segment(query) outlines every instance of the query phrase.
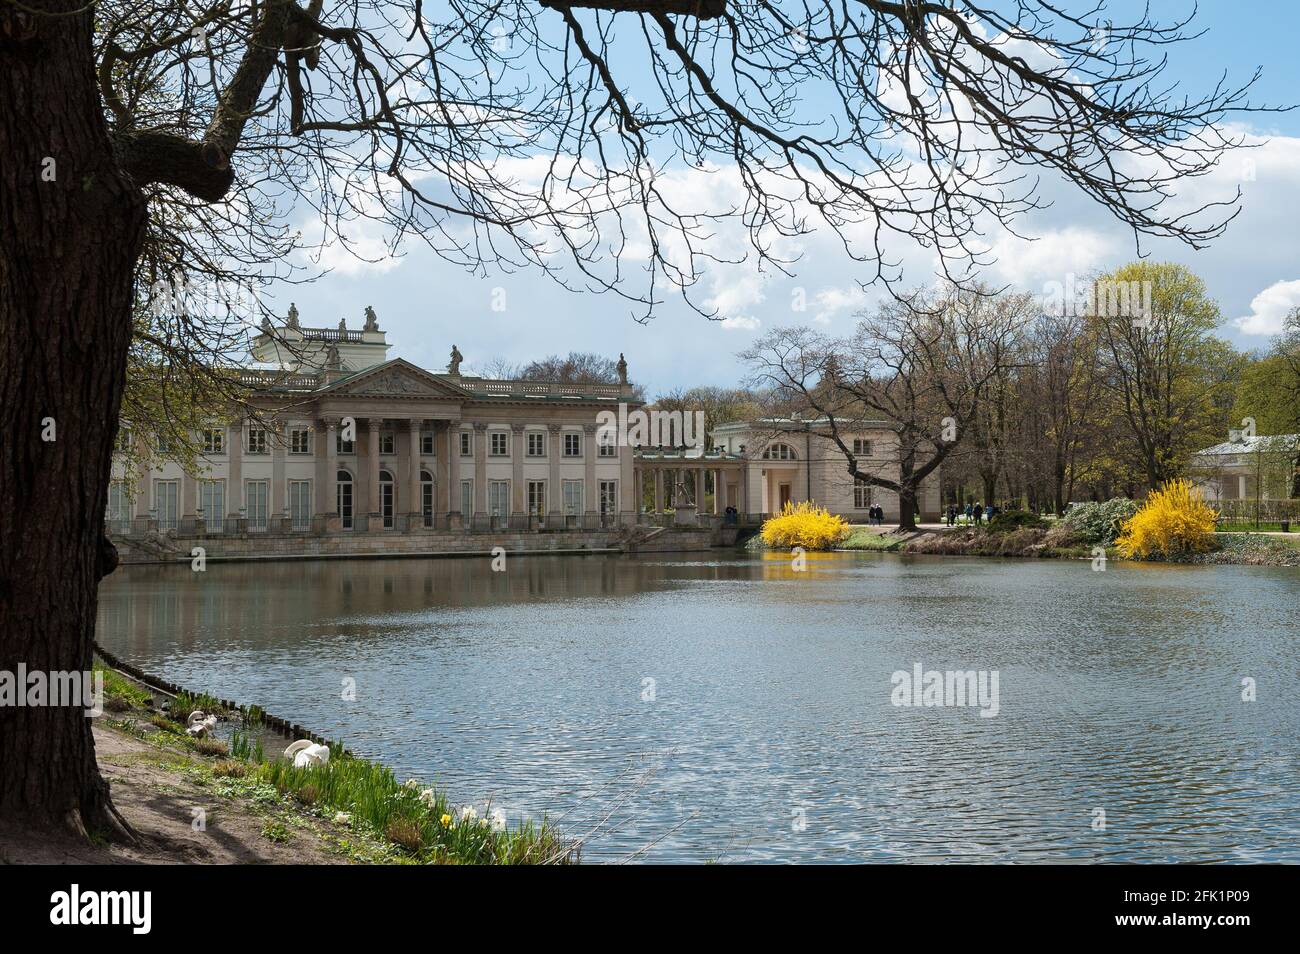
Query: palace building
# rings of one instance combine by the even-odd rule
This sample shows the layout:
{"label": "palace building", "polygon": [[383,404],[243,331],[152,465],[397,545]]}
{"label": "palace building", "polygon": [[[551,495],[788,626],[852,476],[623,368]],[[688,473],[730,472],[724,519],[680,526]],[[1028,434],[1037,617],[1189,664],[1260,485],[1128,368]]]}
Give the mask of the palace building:
{"label": "palace building", "polygon": [[493,523],[519,529],[547,522],[599,527],[619,512],[633,512],[633,456],[630,449],[596,441],[596,412],[623,402],[639,406],[621,363],[621,384],[593,384],[492,380],[460,373],[461,354],[454,349],[446,372],[434,373],[388,355],[389,345],[369,307],[363,329],[300,327],[296,308],[291,308],[285,328],[273,330],[266,324],[252,347],[256,364],[240,375],[261,415],[213,422],[202,434],[202,473],[186,474],[176,463],[129,475],[120,459],[115,465],[108,511],[110,528],[122,533],[151,520],[159,530],[218,533],[232,529],[337,532],[376,530],[469,529]]}
{"label": "palace building", "polygon": [[[362,329],[303,327],[293,306],[282,329],[264,324],[252,347],[254,363],[239,374],[257,413],[214,421],[202,431],[199,473],[188,473],[176,462],[135,468],[124,454],[115,459],[107,512],[110,533],[137,538],[151,533],[180,537],[268,533],[334,536],[342,534],[562,530],[601,531],[645,523],[715,528],[725,522],[751,524],[793,502],[810,499],[853,521],[863,521],[871,505],[883,506],[887,520],[897,520],[897,496],[852,477],[819,423],[769,420],[714,428],[711,449],[637,445],[605,422],[637,413],[642,406],[620,354],[617,383],[580,384],[551,381],[490,379],[461,373],[462,354],[453,346],[447,370],[434,373],[388,355],[390,346],[370,307]],[[884,476],[897,475],[897,457],[892,432],[883,422],[864,426],[853,438],[855,453]],[[924,520],[938,514],[938,474],[934,474],[920,503]],[[118,445],[145,439],[124,422]]]}

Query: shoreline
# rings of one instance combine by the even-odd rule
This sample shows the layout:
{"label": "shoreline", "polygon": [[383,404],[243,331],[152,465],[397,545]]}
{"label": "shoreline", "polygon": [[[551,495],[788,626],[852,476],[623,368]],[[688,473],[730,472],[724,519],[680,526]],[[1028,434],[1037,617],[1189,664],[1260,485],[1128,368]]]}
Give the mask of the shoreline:
{"label": "shoreline", "polygon": [[[135,832],[135,842],[113,841],[93,832],[89,840],[64,830],[23,830],[0,822],[0,864],[571,864],[580,862],[581,841],[564,837],[545,820],[508,824],[489,809],[454,805],[440,789],[411,779],[399,784],[390,768],[352,755],[340,745],[259,709],[192,692],[126,664],[96,646],[96,669],[104,674],[104,711],[92,723],[96,760],[102,777],[110,784],[114,806]],[[330,750],[322,762],[294,765],[278,754],[285,739],[310,739]],[[219,718],[211,734],[192,738],[183,723],[192,706]],[[275,751],[264,754],[262,741],[270,741]]]}

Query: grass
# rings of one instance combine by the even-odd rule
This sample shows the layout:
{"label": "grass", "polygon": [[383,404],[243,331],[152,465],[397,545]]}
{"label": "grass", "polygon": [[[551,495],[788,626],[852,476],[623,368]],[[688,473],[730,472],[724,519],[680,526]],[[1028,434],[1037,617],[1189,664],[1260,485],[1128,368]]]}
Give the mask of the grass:
{"label": "grass", "polygon": [[889,552],[900,550],[905,542],[904,538],[898,536],[880,533],[868,527],[859,526],[850,528],[850,535],[837,545],[837,549]]}
{"label": "grass", "polygon": [[257,776],[284,794],[327,810],[344,812],[398,845],[414,859],[430,863],[511,864],[577,863],[580,849],[545,822],[499,829],[482,818],[453,806],[443,793],[411,783],[400,784],[387,767],[346,755],[337,750],[325,765],[299,768],[281,759],[258,767]]}
{"label": "grass", "polygon": [[[95,661],[93,665],[93,673],[102,674],[106,707],[109,701],[127,704],[129,708],[149,708],[153,702],[152,694],[117,672],[104,666],[101,662]],[[113,706],[109,711],[127,711]]]}
{"label": "grass", "polygon": [[[1224,520],[1217,523],[1216,532],[1282,532],[1281,522],[1260,521],[1257,525],[1254,521],[1230,521]],[[1290,532],[1297,532],[1300,528],[1300,520],[1291,522],[1293,528]]]}
{"label": "grass", "polygon": [[[389,768],[346,754],[340,745],[333,747],[326,765],[297,768],[283,758],[265,762],[262,744],[251,732],[234,729],[228,743],[212,738],[193,739],[173,716],[183,717],[196,708],[208,712],[224,710],[213,696],[181,692],[171,704],[167,715],[154,710],[153,696],[112,670],[104,669],[105,695],[122,699],[132,718],[104,717],[104,724],[156,746],[163,752],[184,751],[204,758],[186,764],[186,772],[224,797],[247,799],[260,813],[277,812],[261,833],[275,843],[291,837],[286,823],[299,824],[310,816],[345,823],[353,841],[340,842],[345,853],[357,860],[465,864],[535,864],[578,863],[581,844],[564,837],[549,823],[493,824],[472,809],[455,807],[443,793],[411,782],[399,784]],[[244,711],[244,728],[264,722],[261,710],[253,707]]]}

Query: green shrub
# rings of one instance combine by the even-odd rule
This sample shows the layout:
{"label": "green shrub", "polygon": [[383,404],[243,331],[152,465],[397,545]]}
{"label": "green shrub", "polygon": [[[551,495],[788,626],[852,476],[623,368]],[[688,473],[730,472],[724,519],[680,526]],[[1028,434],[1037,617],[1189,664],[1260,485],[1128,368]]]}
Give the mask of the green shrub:
{"label": "green shrub", "polygon": [[999,513],[990,521],[987,528],[990,532],[999,533],[1007,533],[1022,529],[1043,529],[1047,528],[1047,522],[1039,515],[1025,511],[1016,510]]}
{"label": "green shrub", "polygon": [[1140,504],[1127,498],[1115,498],[1101,503],[1090,502],[1073,505],[1062,519],[1061,523],[1072,530],[1081,543],[1099,545],[1112,545],[1121,532],[1123,525],[1137,513]]}

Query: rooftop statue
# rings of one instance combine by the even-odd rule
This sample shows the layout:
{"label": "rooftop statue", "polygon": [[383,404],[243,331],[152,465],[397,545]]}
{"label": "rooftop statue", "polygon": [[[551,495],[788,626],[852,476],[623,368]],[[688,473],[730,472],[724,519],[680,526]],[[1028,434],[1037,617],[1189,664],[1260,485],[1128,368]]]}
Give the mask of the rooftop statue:
{"label": "rooftop statue", "polygon": [[455,345],[453,345],[450,357],[451,359],[448,368],[448,373],[454,375],[459,375],[460,371],[460,365],[463,360],[463,356]]}
{"label": "rooftop statue", "polygon": [[620,384],[628,384],[627,367],[627,363],[623,354],[621,353],[617,364],[617,368]]}
{"label": "rooftop statue", "polygon": [[372,307],[368,305],[365,309],[365,316],[366,318],[363,330],[367,332],[375,332],[380,331],[377,322],[377,317]]}
{"label": "rooftop statue", "polygon": [[300,330],[299,319],[299,314],[295,303],[291,303],[287,319],[287,327],[296,330]]}

